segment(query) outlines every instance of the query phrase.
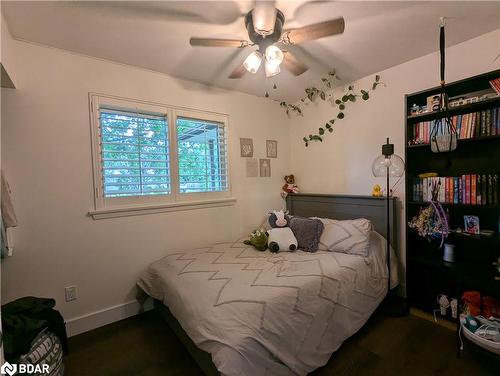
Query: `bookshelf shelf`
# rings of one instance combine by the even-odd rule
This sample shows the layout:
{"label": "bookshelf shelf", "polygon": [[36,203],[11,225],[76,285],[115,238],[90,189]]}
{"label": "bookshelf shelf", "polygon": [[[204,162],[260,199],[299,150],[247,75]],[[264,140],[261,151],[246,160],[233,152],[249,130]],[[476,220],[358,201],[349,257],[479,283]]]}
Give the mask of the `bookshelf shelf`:
{"label": "bookshelf shelf", "polygon": [[[478,102],[463,105],[450,108],[449,113],[451,115],[456,115],[468,113],[475,112],[496,106],[500,105],[500,94],[498,96]],[[441,111],[434,111],[432,112],[428,112],[417,114],[407,116],[408,125],[412,124],[416,122],[434,120],[442,118],[446,115]]]}
{"label": "bookshelf shelf", "polygon": [[[495,280],[495,271],[492,263],[500,256],[500,188],[500,184],[493,183],[491,190],[493,199],[488,198],[487,204],[476,205],[463,203],[441,203],[449,218],[450,229],[464,228],[464,215],[474,215],[479,217],[480,231],[489,230],[494,234],[471,235],[452,231],[445,242],[455,245],[456,264],[443,261],[443,252],[439,247],[439,241],[429,241],[418,236],[415,231],[406,226],[406,235],[407,295],[410,305],[431,313],[437,306],[436,297],[440,294],[459,299],[464,291],[471,289],[500,298],[500,281]],[[442,112],[429,112],[405,117],[406,196],[405,207],[406,224],[417,214],[420,208],[430,204],[418,198],[423,195],[414,195],[415,179],[420,173],[435,172],[441,177],[460,177],[464,175],[481,176],[481,187],[484,186],[482,175],[491,175],[494,183],[494,175],[500,176],[500,135],[492,132],[487,135],[471,132],[475,137],[459,139],[456,150],[445,153],[433,153],[429,144],[410,144],[418,123],[444,118]],[[469,97],[491,90],[489,81],[500,76],[500,69],[449,84],[445,88],[450,97]],[[491,110],[500,106],[500,95],[490,99],[451,108],[449,112],[450,116],[460,115]],[[410,114],[412,105],[424,106],[427,102],[427,97],[436,95],[440,92],[438,86],[416,93],[406,95],[406,114]],[[444,193],[448,201],[455,200],[454,187]],[[496,202],[494,191],[496,185],[497,197]]]}
{"label": "bookshelf shelf", "polygon": [[[470,143],[483,142],[495,141],[500,138],[500,135],[495,135],[493,136],[483,136],[457,140],[458,145]],[[420,148],[424,148],[426,147],[430,149],[430,144],[426,143],[423,143],[419,144],[413,144],[407,145],[408,149]]]}
{"label": "bookshelf shelf", "polygon": [[[447,203],[443,202],[440,204],[444,207],[452,207],[467,208],[471,209],[488,210],[500,210],[500,205],[475,205],[471,204],[453,203]],[[425,206],[430,204],[430,202],[424,201],[407,201],[407,204],[412,205]]]}

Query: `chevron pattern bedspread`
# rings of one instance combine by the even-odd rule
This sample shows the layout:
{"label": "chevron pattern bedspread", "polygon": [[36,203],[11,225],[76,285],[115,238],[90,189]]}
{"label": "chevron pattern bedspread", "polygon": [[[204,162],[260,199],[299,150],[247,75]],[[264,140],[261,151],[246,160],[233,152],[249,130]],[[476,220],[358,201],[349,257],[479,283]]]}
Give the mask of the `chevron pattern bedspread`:
{"label": "chevron pattern bedspread", "polygon": [[333,352],[365,323],[385,295],[387,276],[383,248],[383,238],[372,233],[370,254],[367,258],[327,251],[313,253],[298,251],[273,254],[268,251],[261,252],[240,242],[219,244],[189,251],[171,251],[162,259],[150,265],[140,278],[138,284],[146,293],[167,305],[180,324],[196,345],[211,354],[214,363],[222,375],[304,375],[325,364]]}

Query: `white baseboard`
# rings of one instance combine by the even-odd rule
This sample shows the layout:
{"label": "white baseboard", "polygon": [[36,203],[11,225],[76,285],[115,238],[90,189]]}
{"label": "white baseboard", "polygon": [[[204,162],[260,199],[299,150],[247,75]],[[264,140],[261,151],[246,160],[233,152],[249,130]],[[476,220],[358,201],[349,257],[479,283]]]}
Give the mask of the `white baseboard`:
{"label": "white baseboard", "polygon": [[70,319],[66,321],[66,328],[68,337],[70,337],[95,329],[100,327],[153,309],[153,303],[152,299],[147,299],[142,305],[139,301],[135,300],[124,303]]}

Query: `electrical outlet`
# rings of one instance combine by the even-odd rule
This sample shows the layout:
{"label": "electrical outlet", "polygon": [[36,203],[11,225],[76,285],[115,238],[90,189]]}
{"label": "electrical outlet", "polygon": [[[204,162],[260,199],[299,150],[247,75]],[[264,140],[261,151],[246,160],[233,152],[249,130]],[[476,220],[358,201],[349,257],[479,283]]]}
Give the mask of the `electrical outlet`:
{"label": "electrical outlet", "polygon": [[65,298],[66,302],[69,302],[77,299],[77,286],[75,285],[71,286],[69,286],[65,287]]}

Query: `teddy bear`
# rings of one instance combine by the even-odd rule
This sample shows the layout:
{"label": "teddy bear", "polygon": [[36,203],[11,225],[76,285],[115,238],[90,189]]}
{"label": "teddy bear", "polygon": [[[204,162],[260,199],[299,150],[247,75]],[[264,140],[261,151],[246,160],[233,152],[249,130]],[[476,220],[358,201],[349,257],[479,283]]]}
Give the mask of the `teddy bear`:
{"label": "teddy bear", "polygon": [[249,239],[244,241],[243,243],[247,245],[251,245],[260,251],[264,251],[267,249],[268,243],[268,234],[265,230],[261,229],[260,230],[256,230],[249,235]]}
{"label": "teddy bear", "polygon": [[268,246],[271,252],[286,251],[293,251],[297,249],[298,243],[290,227],[287,227],[289,223],[289,218],[284,211],[274,211],[270,214],[269,219],[269,223],[272,228],[268,230]]}
{"label": "teddy bear", "polygon": [[281,194],[283,198],[286,198],[289,193],[299,193],[299,189],[295,183],[295,179],[293,174],[284,177],[285,183],[282,188],[282,192]]}

